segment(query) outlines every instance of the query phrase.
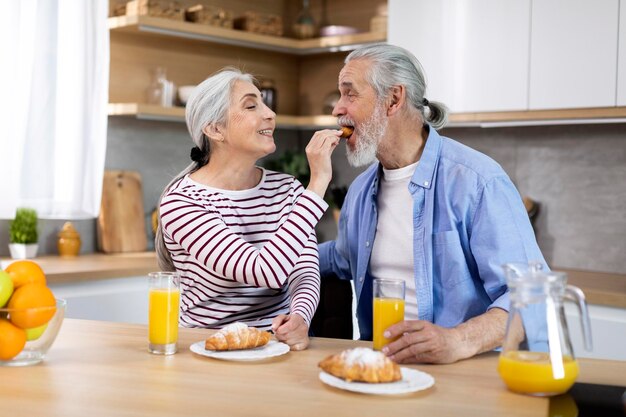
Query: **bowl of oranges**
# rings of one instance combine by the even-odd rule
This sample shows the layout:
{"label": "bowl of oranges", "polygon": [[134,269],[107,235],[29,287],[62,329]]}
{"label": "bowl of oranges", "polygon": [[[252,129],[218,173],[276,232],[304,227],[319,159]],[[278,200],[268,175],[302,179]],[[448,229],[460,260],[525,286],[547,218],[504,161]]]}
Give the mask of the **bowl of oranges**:
{"label": "bowl of oranges", "polygon": [[20,366],[36,364],[42,361],[56,338],[64,318],[66,301],[55,298],[52,292],[47,286],[44,272],[38,264],[29,260],[20,260],[10,264],[4,271],[0,270],[0,366]]}

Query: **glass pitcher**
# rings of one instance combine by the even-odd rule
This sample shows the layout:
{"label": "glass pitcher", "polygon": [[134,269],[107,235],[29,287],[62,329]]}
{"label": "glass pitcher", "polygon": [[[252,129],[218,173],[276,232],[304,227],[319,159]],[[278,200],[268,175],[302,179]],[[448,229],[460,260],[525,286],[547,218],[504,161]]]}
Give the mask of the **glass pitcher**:
{"label": "glass pitcher", "polygon": [[510,308],[505,339],[499,361],[498,370],[501,377],[509,389],[515,392],[540,396],[558,395],[567,391],[573,384],[579,373],[578,363],[575,359],[565,317],[563,302],[569,300],[576,302],[579,308],[586,350],[590,351],[592,346],[590,322],[584,295],[580,289],[566,284],[567,278],[566,273],[545,271],[540,262],[532,262],[528,264],[507,264],[503,266],[510,292]]}

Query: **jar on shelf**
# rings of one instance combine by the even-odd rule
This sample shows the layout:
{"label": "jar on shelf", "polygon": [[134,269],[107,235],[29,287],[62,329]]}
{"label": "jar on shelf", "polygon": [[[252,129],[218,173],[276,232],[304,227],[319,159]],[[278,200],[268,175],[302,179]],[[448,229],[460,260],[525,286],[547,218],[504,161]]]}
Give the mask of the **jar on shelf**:
{"label": "jar on shelf", "polygon": [[261,81],[259,89],[261,94],[262,100],[272,111],[277,112],[277,93],[274,84],[273,80],[266,79]]}
{"label": "jar on shelf", "polygon": [[58,235],[57,247],[60,256],[65,257],[72,257],[77,256],[80,250],[81,244],[81,239],[79,234],[76,230],[71,222],[65,222],[61,230]]}

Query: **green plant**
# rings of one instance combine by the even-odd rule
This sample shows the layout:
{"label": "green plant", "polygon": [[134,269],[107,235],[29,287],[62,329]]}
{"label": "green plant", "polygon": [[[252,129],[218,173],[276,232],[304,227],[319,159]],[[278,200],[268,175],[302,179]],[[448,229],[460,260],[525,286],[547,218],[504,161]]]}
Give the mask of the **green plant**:
{"label": "green plant", "polygon": [[275,171],[290,174],[300,181],[304,187],[307,187],[310,179],[310,172],[308,162],[306,156],[303,152],[296,152],[287,150],[278,157],[278,158],[270,160],[265,163],[265,168]]}
{"label": "green plant", "polygon": [[30,244],[37,243],[38,239],[37,221],[38,221],[37,213],[34,209],[24,208],[18,208],[16,211],[15,219],[10,222],[9,230],[10,238],[10,242],[13,243]]}
{"label": "green plant", "polygon": [[[307,158],[304,152],[296,152],[287,150],[277,158],[268,161],[264,164],[266,168],[274,171],[286,173],[291,175],[298,179],[305,188],[307,187],[310,179],[310,171]],[[347,186],[338,186],[331,184],[326,194],[325,199],[331,207],[341,208],[347,191]]]}

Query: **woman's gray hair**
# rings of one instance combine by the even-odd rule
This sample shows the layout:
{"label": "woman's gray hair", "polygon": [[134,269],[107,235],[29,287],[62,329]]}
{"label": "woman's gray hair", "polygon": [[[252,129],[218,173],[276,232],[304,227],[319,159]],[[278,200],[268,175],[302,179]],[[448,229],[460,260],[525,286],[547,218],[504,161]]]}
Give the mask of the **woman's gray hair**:
{"label": "woman's gray hair", "polygon": [[[161,208],[160,203],[171,186],[185,176],[196,171],[203,166],[207,164],[210,158],[210,142],[208,138],[203,132],[204,128],[212,124],[225,124],[227,120],[231,94],[236,81],[255,83],[254,77],[233,67],[227,67],[214,74],[202,82],[194,89],[187,102],[185,116],[188,131],[194,143],[202,153],[203,157],[201,161],[191,163],[168,184],[161,195],[157,209]],[[171,271],[175,270],[171,256],[165,245],[160,214],[158,216],[158,225],[155,238],[155,245],[160,269],[164,271]]]}
{"label": "woman's gray hair", "polygon": [[[422,120],[428,122],[433,128],[438,129],[447,123],[448,109],[443,103],[426,100],[424,96],[426,88],[426,83],[423,69],[416,57],[406,49],[393,45],[380,43],[361,47],[351,52],[345,59],[345,63],[359,59],[367,59],[370,64],[366,78],[375,91],[379,99],[385,99],[394,85],[402,85],[406,88],[407,100],[410,105],[420,113]],[[427,106],[429,113],[424,113]]]}

